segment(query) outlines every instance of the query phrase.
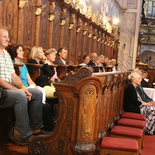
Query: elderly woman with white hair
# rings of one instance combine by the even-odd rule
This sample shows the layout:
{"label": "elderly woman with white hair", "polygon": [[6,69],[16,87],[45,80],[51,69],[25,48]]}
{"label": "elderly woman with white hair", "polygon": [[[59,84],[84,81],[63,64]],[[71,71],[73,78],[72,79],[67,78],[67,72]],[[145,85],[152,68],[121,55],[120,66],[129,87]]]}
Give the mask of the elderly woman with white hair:
{"label": "elderly woman with white hair", "polygon": [[[155,102],[150,98],[146,95],[144,91],[140,91],[144,93],[143,94],[139,93],[139,86],[141,85],[141,81],[142,79],[141,75],[135,72],[132,72],[128,77],[128,78],[131,82],[127,87],[125,91],[124,102],[124,111],[127,112],[132,112],[144,114],[146,117],[146,133],[151,135],[154,134],[155,130]],[[141,96],[142,94],[143,96],[143,97]]]}

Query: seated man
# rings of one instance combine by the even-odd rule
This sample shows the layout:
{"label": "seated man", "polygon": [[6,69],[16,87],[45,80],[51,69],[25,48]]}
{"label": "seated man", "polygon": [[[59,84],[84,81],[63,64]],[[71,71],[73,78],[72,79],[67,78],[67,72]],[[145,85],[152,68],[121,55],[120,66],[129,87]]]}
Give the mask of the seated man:
{"label": "seated man", "polygon": [[103,66],[106,67],[105,58],[105,56],[103,55],[98,56],[100,57],[100,60]]}
{"label": "seated man", "polygon": [[90,60],[88,64],[86,65],[91,66],[92,66],[94,70],[94,72],[99,72],[99,68],[95,66],[97,65],[95,63],[97,59],[97,53],[91,53],[90,58]]}
{"label": "seated man", "polygon": [[59,65],[66,65],[66,61],[68,53],[67,49],[64,47],[60,47],[62,48],[59,48],[57,52],[58,52],[57,55],[58,53],[58,57],[55,61],[54,64]]}
{"label": "seated man", "polygon": [[98,72],[104,72],[105,70],[101,62],[101,61],[100,57],[97,57],[95,63],[97,67],[94,67],[98,69]]}
{"label": "seated man", "polygon": [[42,116],[42,93],[40,90],[29,88],[28,90],[24,85],[20,79],[16,74],[14,68],[11,58],[7,51],[5,49],[8,45],[9,39],[9,35],[7,29],[3,27],[0,27],[0,79],[0,87],[2,87],[6,89],[6,96],[5,96],[1,106],[4,107],[14,107],[14,109],[16,120],[16,125],[14,125],[18,128],[21,139],[20,141],[16,141],[16,139],[11,139],[12,141],[18,145],[27,145],[32,138],[36,135],[41,134],[45,134],[49,132],[44,132],[44,131],[40,129],[43,127]]}
{"label": "seated man", "polygon": [[[55,65],[66,65],[66,61],[68,53],[67,49],[65,48],[67,47],[60,47],[57,52],[58,57],[56,59],[54,62]],[[61,71],[62,67],[61,69],[58,69],[58,67],[56,68],[58,76],[60,80],[64,80],[66,78],[67,72],[67,68],[63,68],[63,71],[62,69]]]}

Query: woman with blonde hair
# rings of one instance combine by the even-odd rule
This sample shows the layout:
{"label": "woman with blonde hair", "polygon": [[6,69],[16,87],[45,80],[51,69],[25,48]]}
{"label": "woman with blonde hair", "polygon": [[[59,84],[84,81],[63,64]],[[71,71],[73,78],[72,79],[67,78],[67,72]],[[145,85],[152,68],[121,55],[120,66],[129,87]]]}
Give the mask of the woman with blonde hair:
{"label": "woman with blonde hair", "polygon": [[47,57],[46,59],[45,54],[42,47],[38,46],[34,46],[31,50],[31,52],[29,56],[30,60],[29,59],[29,63],[40,64],[44,65],[43,66],[41,69],[41,73],[39,77],[35,80],[35,83],[40,86],[43,87],[47,85],[50,85],[49,78],[52,77],[52,73],[50,68],[47,63]]}
{"label": "woman with blonde hair", "polygon": [[146,133],[149,134],[154,134],[155,130],[155,101],[154,101],[146,95],[146,94],[143,90],[139,91],[139,89],[143,89],[140,87],[142,78],[141,75],[135,72],[132,72],[128,77],[128,78],[131,82],[127,87],[125,91],[124,102],[124,111],[127,112],[132,112],[144,114],[146,117]]}

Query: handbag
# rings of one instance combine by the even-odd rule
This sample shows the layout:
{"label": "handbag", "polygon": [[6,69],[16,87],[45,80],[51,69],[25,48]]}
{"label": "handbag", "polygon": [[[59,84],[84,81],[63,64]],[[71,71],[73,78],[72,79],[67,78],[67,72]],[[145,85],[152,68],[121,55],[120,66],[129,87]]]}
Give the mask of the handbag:
{"label": "handbag", "polygon": [[5,97],[7,92],[5,88],[1,87],[0,88],[0,106],[2,106],[4,100],[4,96]]}

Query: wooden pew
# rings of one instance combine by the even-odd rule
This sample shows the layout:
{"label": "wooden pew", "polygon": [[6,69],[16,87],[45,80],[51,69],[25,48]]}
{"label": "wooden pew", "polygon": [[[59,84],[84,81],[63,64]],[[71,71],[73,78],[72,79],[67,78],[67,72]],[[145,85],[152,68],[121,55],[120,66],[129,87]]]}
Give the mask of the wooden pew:
{"label": "wooden pew", "polygon": [[41,74],[40,68],[42,68],[42,65],[29,63],[26,63],[26,65],[28,69],[30,75],[33,81],[35,81],[37,77]]}
{"label": "wooden pew", "polygon": [[65,80],[57,82],[53,85],[56,87],[56,93],[58,97],[59,101],[59,110],[58,117],[56,121],[56,125],[54,131],[50,135],[40,136],[35,137],[30,143],[28,149],[30,155],[41,154],[56,155],[60,154],[62,155],[69,154],[67,155],[84,154],[96,154],[100,149],[100,142],[103,136],[102,133],[103,130],[107,130],[109,122],[115,120],[115,117],[121,113],[122,109],[124,90],[127,85],[127,77],[130,72],[119,72],[111,73],[113,72],[97,73],[92,73],[92,67],[82,67],[75,73],[71,72],[67,75]]}
{"label": "wooden pew", "polygon": [[61,79],[65,76],[70,72],[72,71],[75,72],[80,68],[82,67],[78,65],[57,65],[56,70],[57,70],[57,74],[59,78],[60,79]]}
{"label": "wooden pew", "polygon": [[[96,69],[99,70],[99,72],[112,72],[112,67],[108,67],[100,66],[88,66],[93,68],[93,73]],[[96,71],[96,73],[97,73],[97,72]]]}
{"label": "wooden pew", "polygon": [[70,71],[76,72],[83,66],[75,65],[69,65],[67,69],[67,73],[71,72]]}

